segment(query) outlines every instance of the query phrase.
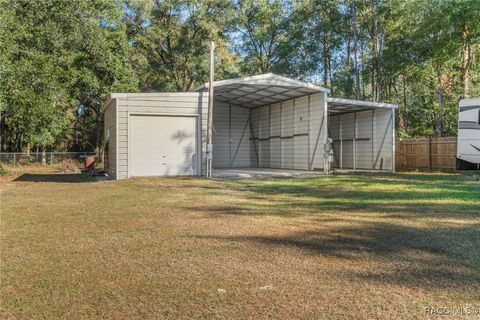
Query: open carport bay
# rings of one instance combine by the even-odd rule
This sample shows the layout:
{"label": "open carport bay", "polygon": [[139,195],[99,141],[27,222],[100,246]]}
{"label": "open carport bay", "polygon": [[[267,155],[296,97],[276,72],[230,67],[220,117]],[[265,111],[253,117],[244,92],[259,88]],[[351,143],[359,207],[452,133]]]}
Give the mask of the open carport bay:
{"label": "open carport bay", "polygon": [[[254,77],[221,81],[215,82],[213,110],[213,170],[221,170],[229,168],[252,168],[252,176],[256,176],[254,168],[320,171],[324,170],[326,136],[331,138],[333,143],[333,167],[341,169],[394,171],[394,111],[397,105],[327,97],[328,90],[301,82],[273,75],[264,75]],[[207,90],[207,84],[197,90]]]}

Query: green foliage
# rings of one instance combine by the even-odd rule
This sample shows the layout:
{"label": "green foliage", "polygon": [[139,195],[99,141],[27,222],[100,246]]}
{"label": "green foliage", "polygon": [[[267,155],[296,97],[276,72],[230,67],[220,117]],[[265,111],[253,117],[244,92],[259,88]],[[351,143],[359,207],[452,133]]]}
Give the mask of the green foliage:
{"label": "green foliage", "polygon": [[410,136],[456,135],[458,102],[460,97],[479,95],[479,77],[480,65],[474,54],[480,50],[480,4],[477,0],[447,1],[424,0],[420,1],[408,1],[391,1],[385,8],[385,46],[382,59],[384,76],[391,82],[390,86],[399,91],[391,93],[388,97],[401,105],[399,112],[400,131]]}
{"label": "green foliage", "polygon": [[248,0],[235,2],[235,17],[236,29],[239,41],[235,47],[237,53],[243,57],[242,66],[242,72],[249,74],[266,73],[275,68],[275,64],[283,58],[280,51],[282,46],[288,44],[288,12],[284,3],[279,0]]}
{"label": "green foliage", "polygon": [[77,118],[81,125],[78,127],[81,137],[87,137],[91,139],[79,141],[79,148],[84,149],[98,148],[101,144],[101,129],[102,125],[100,107],[111,92],[127,92],[136,91],[138,87],[138,81],[129,58],[132,50],[128,43],[127,29],[122,20],[123,14],[114,1],[102,1],[90,0],[81,2],[83,5],[75,8],[78,19],[74,20],[78,33],[75,50],[72,55],[72,83],[70,87],[70,94],[77,100]]}
{"label": "green foliage", "polygon": [[63,85],[61,61],[56,52],[64,47],[63,40],[58,37],[59,26],[54,23],[56,16],[52,16],[47,22],[42,24],[38,20],[46,19],[38,11],[36,4],[27,2],[18,2],[3,6],[11,16],[3,27],[2,43],[6,44],[2,53],[2,67],[0,71],[0,84],[2,88],[0,98],[6,117],[5,122],[14,133],[22,136],[25,142],[32,145],[49,146],[59,141],[68,126],[65,104],[68,99]]}
{"label": "green foliage", "polygon": [[0,100],[4,112],[5,122],[12,140],[19,140],[31,147],[35,146],[52,147],[71,144],[69,135],[84,137],[90,137],[89,141],[76,140],[80,148],[89,149],[100,144],[101,115],[99,108],[110,92],[137,90],[137,81],[129,60],[129,49],[125,26],[121,23],[122,13],[114,1],[86,0],[74,2],[47,0],[45,1],[15,1],[2,3],[2,30],[1,43],[4,44],[1,54],[1,83]]}
{"label": "green foliage", "polygon": [[[208,79],[208,50],[210,41],[215,41],[217,46],[217,58],[220,66],[217,71],[217,77],[223,78],[231,73],[235,73],[234,61],[229,51],[222,48],[226,46],[226,34],[231,22],[230,12],[232,7],[229,1],[223,0],[191,1],[165,0],[167,1],[157,1],[150,5],[146,5],[145,2],[133,2],[129,1],[126,3],[129,14],[127,20],[131,43],[136,50],[136,58],[139,68],[138,72],[145,74],[139,76],[143,80],[142,87],[148,90],[154,89],[169,91],[187,91]],[[149,10],[144,9],[149,6]]]}
{"label": "green foliage", "polygon": [[[0,0],[0,150],[14,151],[37,146],[53,149],[88,150],[102,146],[102,116],[99,110],[110,92],[159,91],[188,91],[208,79],[208,47],[211,40],[216,42],[215,78],[220,79],[271,72],[317,83],[331,89],[333,96],[355,98],[359,87],[361,99],[393,102],[401,105],[397,117],[397,132],[401,137],[456,135],[458,98],[480,95],[480,2],[476,0],[355,0],[356,20],[352,16],[352,0],[243,0],[94,0],[58,1]],[[358,31],[358,61],[360,78],[356,81],[353,36],[354,25]]]}

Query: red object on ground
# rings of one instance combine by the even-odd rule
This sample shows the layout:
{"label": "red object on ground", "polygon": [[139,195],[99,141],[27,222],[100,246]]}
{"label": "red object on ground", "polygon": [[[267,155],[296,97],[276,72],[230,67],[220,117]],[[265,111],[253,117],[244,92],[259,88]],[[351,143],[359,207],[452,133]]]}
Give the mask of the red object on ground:
{"label": "red object on ground", "polygon": [[85,170],[90,171],[94,168],[95,158],[92,156],[87,156],[86,158],[85,156],[84,162]]}

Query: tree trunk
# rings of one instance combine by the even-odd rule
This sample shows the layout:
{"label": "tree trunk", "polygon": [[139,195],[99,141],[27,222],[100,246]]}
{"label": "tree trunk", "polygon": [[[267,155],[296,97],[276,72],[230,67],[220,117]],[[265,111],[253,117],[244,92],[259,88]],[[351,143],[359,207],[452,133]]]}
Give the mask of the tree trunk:
{"label": "tree trunk", "polygon": [[46,165],[46,150],[45,146],[42,146],[42,161],[41,159],[42,165]]}
{"label": "tree trunk", "polygon": [[[360,44],[361,51],[361,55],[360,59],[362,62],[362,67],[365,60],[365,53],[364,55],[365,49],[365,42],[363,41],[361,41],[361,46]],[[366,85],[365,81],[362,81],[362,86],[361,84],[362,90],[361,95],[362,99],[365,99],[366,95]],[[363,72],[363,67],[362,69],[362,74]]]}
{"label": "tree trunk", "polygon": [[356,99],[359,100],[360,98],[360,81],[359,62],[358,41],[357,16],[356,18],[356,5],[355,1],[357,0],[352,0],[352,19],[353,41],[354,50],[355,64],[355,81],[356,95]]}
{"label": "tree trunk", "polygon": [[30,159],[30,154],[31,146],[29,142],[26,144],[26,154],[29,159]]}
{"label": "tree trunk", "polygon": [[376,82],[376,78],[375,74],[377,70],[377,32],[376,15],[375,0],[370,0],[370,9],[372,17],[371,22],[371,34],[370,32],[371,40],[373,45],[373,49],[372,68],[371,73],[372,97],[373,101],[377,101],[378,90]]}
{"label": "tree trunk", "polygon": [[375,58],[373,58],[372,64],[371,77],[371,81],[372,99],[373,101],[377,101],[376,98],[376,90],[375,73],[376,69],[375,62]]}
{"label": "tree trunk", "polygon": [[[328,67],[328,75],[329,73],[328,80],[328,81],[331,86],[332,80],[332,66],[330,53],[330,49],[329,48],[329,52]],[[333,95],[333,92],[332,93]]]}
{"label": "tree trunk", "polygon": [[351,36],[349,33],[347,45],[347,50],[346,59],[347,68],[350,69],[351,65]]}
{"label": "tree trunk", "polygon": [[327,47],[327,34],[325,30],[324,34],[323,45],[323,67],[324,71],[323,76],[323,84],[326,88],[328,85],[328,66]]}
{"label": "tree trunk", "polygon": [[468,38],[468,32],[466,24],[464,23],[462,28],[461,35],[463,42],[461,56],[461,65],[460,69],[461,73],[461,78],[462,96],[467,99],[469,96],[468,92],[469,88],[469,70],[472,58],[472,50],[470,41]]}
{"label": "tree trunk", "polygon": [[344,89],[345,89],[345,93],[347,97],[347,98],[351,98],[352,94],[352,88],[350,84],[350,80],[351,60],[351,32],[349,32],[348,35],[347,47],[346,60],[347,69],[349,73],[349,79],[348,83]]}
{"label": "tree trunk", "polygon": [[385,83],[386,79],[383,78],[381,74],[381,56],[382,46],[382,42],[379,38],[379,40],[377,44],[377,50],[376,57],[377,55],[376,62],[376,85],[377,101],[383,101],[384,99],[384,91]]}
{"label": "tree trunk", "polygon": [[437,79],[438,87],[437,91],[438,99],[438,109],[436,113],[435,126],[435,128],[439,137],[443,136],[444,130],[443,110],[443,95],[442,78],[440,73],[438,70],[437,75]]}
{"label": "tree trunk", "polygon": [[399,130],[405,132],[406,132],[406,126],[405,113],[407,109],[407,102],[406,89],[406,85],[405,74],[402,74],[402,79],[403,99],[403,104],[402,108],[398,114],[399,119],[398,117]]}
{"label": "tree trunk", "polygon": [[100,112],[98,112],[97,115],[96,127],[95,132],[95,152],[99,153],[99,151],[101,147],[101,138],[102,120],[102,116]]}

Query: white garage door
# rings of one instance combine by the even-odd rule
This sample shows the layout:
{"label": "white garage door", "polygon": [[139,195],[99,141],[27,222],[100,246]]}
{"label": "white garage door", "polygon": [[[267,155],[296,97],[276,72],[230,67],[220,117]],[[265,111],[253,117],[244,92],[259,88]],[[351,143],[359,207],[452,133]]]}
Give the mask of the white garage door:
{"label": "white garage door", "polygon": [[129,176],[160,176],[183,175],[196,175],[196,117],[131,115],[129,123],[130,132],[129,137],[130,141],[129,146]]}

